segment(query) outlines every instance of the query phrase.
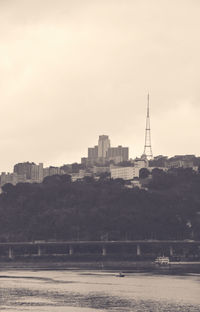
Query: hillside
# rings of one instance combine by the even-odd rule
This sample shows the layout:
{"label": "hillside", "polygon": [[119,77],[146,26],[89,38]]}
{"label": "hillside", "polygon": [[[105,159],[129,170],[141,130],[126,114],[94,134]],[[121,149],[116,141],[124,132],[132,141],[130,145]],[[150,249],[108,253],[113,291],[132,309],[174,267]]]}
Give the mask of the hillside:
{"label": "hillside", "polygon": [[86,178],[82,181],[72,182],[69,175],[47,177],[41,184],[20,183],[15,186],[8,184],[4,185],[0,197],[0,241],[31,241],[40,239],[45,240],[98,240],[170,239],[200,239],[200,175],[188,169],[174,170],[166,174],[155,168],[150,182],[148,191],[137,189],[129,189],[125,188],[122,181],[101,179],[95,182],[92,178]]}

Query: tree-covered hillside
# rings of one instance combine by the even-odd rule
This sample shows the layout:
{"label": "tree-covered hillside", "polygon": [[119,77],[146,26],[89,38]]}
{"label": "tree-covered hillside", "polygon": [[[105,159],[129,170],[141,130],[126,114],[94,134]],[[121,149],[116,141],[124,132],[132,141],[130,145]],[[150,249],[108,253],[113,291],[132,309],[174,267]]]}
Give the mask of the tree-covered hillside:
{"label": "tree-covered hillside", "polygon": [[86,178],[82,181],[72,182],[69,175],[47,177],[41,184],[20,183],[15,186],[8,184],[4,185],[0,197],[0,241],[24,241],[57,239],[58,240],[86,240],[163,239],[200,239],[200,175],[188,169],[172,170],[168,173],[155,169],[152,174],[152,179],[149,183],[149,191],[125,188],[123,182],[119,180],[110,180],[102,179],[95,181],[91,178]]}

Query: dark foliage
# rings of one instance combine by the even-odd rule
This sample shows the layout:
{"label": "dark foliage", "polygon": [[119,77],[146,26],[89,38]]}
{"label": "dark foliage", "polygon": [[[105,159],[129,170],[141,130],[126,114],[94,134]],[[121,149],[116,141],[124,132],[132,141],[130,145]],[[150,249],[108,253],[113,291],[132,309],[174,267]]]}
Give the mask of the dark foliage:
{"label": "dark foliage", "polygon": [[0,198],[0,241],[24,241],[57,239],[58,240],[103,240],[166,239],[200,239],[200,175],[188,169],[178,169],[166,173],[160,170],[154,170],[148,191],[136,189],[128,189],[124,187],[124,182],[120,180],[102,179],[98,181],[88,177],[83,180],[72,183],[69,175],[46,177],[41,184],[20,183],[15,186],[8,184],[3,186]]}
{"label": "dark foliage", "polygon": [[150,176],[150,172],[147,168],[144,168],[140,169],[139,173],[139,177],[142,179],[148,178],[149,174]]}

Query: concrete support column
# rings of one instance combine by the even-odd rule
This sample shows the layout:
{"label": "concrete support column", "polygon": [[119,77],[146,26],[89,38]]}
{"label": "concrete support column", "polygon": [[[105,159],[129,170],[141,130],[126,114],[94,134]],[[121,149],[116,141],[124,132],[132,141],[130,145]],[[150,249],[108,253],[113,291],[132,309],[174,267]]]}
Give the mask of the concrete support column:
{"label": "concrete support column", "polygon": [[107,252],[106,247],[104,245],[102,248],[102,255],[105,256],[106,256]]}
{"label": "concrete support column", "polygon": [[13,259],[13,248],[11,247],[9,247],[8,254],[9,259]]}
{"label": "concrete support column", "polygon": [[74,251],[73,246],[69,246],[69,255],[73,255],[74,253]]}
{"label": "concrete support column", "polygon": [[141,256],[141,248],[139,244],[137,244],[137,251],[136,252],[137,256]]}
{"label": "concrete support column", "polygon": [[185,246],[183,249],[183,256],[186,257],[187,252],[187,248]]}
{"label": "concrete support column", "polygon": [[40,246],[38,246],[38,256],[41,256],[42,254],[42,247]]}
{"label": "concrete support column", "polygon": [[169,249],[170,256],[173,256],[174,255],[174,251],[172,246],[170,246]]}

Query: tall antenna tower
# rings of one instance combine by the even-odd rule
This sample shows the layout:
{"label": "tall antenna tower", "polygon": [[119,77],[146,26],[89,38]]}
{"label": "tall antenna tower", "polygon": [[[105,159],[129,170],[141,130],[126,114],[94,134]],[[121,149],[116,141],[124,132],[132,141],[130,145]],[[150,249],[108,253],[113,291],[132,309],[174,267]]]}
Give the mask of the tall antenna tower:
{"label": "tall antenna tower", "polygon": [[150,123],[149,106],[149,93],[147,96],[147,114],[146,121],[145,138],[145,143],[144,148],[143,157],[147,158],[148,160],[153,159],[153,156],[151,144],[151,136]]}

